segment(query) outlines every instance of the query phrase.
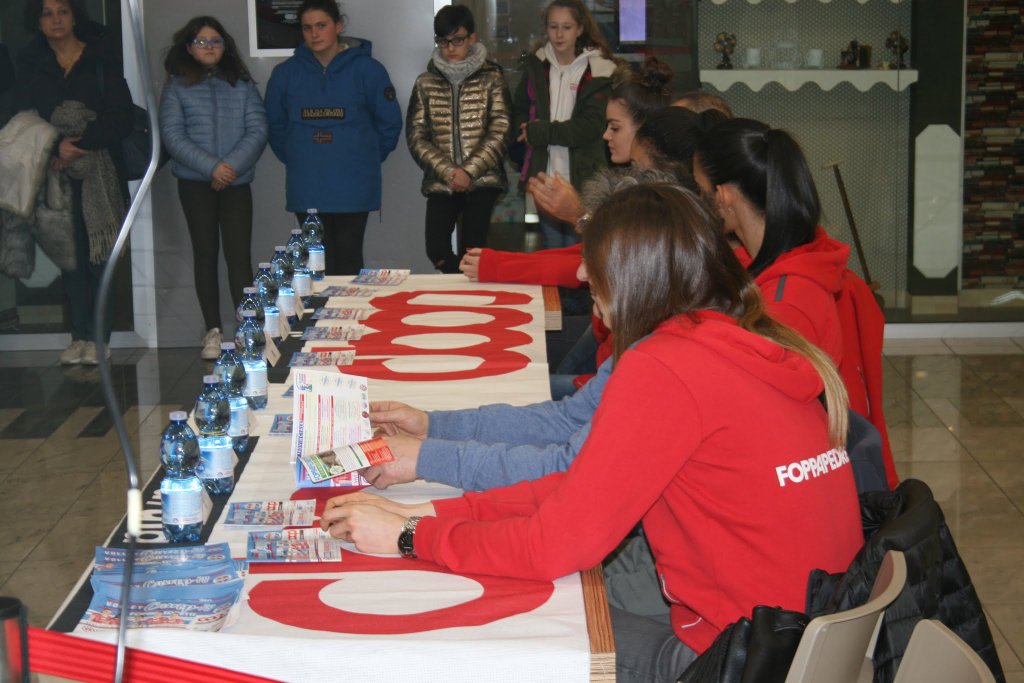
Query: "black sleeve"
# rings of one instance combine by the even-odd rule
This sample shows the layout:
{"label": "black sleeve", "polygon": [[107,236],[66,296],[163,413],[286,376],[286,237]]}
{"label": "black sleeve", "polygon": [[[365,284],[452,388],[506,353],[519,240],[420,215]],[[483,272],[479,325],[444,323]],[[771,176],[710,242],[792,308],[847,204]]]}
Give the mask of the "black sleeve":
{"label": "black sleeve", "polygon": [[86,150],[112,147],[131,132],[133,124],[133,101],[126,82],[119,68],[113,66],[106,62],[98,62],[102,65],[99,69],[94,64],[90,67],[92,79],[97,80],[103,78],[102,86],[97,82],[97,92],[102,95],[96,103],[97,120],[87,126],[77,146]]}

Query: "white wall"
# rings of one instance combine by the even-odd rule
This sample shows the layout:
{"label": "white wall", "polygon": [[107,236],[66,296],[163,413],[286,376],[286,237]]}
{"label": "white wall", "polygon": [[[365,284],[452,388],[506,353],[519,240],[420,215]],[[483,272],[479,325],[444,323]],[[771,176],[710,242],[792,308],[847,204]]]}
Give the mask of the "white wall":
{"label": "white wall", "polygon": [[[152,189],[152,277],[136,268],[136,275],[144,287],[155,287],[157,342],[160,346],[198,345],[205,331],[192,284],[191,249],[174,179],[166,167],[159,172]],[[350,21],[344,33],[372,41],[374,57],[387,68],[397,91],[404,115],[414,80],[425,68],[432,46],[433,0],[350,0],[342,5]],[[382,212],[370,214],[364,252],[367,266],[410,267],[416,272],[433,271],[425,254],[423,224],[425,201],[419,191],[421,172],[408,153],[403,133],[398,146],[383,165],[384,184]],[[164,81],[163,58],[173,33],[195,15],[214,14],[234,38],[260,90],[264,92],[272,70],[284,58],[249,58],[246,0],[150,0],[144,3],[145,34],[153,84],[158,93]],[[252,186],[254,198],[253,264],[268,259],[275,244],[283,243],[295,224],[294,217],[285,211],[285,169],[268,148],[256,168],[256,178]],[[221,280],[221,319],[226,323],[233,321],[232,306],[222,265]]]}

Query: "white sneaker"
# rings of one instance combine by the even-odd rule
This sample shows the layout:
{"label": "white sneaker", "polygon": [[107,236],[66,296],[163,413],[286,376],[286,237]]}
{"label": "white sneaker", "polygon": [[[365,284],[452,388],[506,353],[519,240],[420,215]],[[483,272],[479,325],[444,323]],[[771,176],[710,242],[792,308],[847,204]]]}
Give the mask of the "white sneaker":
{"label": "white sneaker", "polygon": [[61,365],[76,365],[81,363],[84,350],[87,343],[85,340],[75,340],[59,355]]}
{"label": "white sneaker", "polygon": [[211,328],[206,334],[203,340],[203,347],[201,353],[201,358],[205,360],[216,360],[219,356],[221,352],[222,335],[219,328]]}
{"label": "white sneaker", "polygon": [[[90,341],[84,343],[84,347],[81,356],[81,363],[84,365],[98,365],[98,357],[96,344]],[[109,360],[111,356],[110,347],[105,345],[105,357]]]}

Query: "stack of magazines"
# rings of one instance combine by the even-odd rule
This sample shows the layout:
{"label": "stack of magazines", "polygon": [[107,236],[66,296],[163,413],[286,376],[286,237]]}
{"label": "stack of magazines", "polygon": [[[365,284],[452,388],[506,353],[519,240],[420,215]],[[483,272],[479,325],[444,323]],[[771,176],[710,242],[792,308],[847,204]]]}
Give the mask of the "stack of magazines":
{"label": "stack of magazines", "polygon": [[[232,560],[227,543],[212,545],[136,551],[129,599],[128,628],[166,627],[205,631],[218,631],[225,625],[240,596],[246,572],[246,562]],[[98,631],[118,628],[122,612],[120,596],[127,551],[123,549],[97,547],[93,574],[90,581],[94,594],[88,609],[77,627],[78,631]]]}

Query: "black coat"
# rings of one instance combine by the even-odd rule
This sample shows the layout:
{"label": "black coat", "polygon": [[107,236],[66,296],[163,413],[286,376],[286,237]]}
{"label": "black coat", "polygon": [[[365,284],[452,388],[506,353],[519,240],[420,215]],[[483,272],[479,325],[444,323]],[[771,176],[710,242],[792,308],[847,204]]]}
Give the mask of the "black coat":
{"label": "black coat", "polygon": [[77,146],[85,150],[107,149],[111,151],[116,163],[120,166],[120,142],[131,132],[133,124],[132,99],[117,56],[113,51],[111,42],[105,38],[102,26],[91,23],[80,31],[76,29],[77,36],[87,44],[80,58],[66,77],[55,55],[42,34],[36,34],[30,43],[19,52],[17,59],[17,77],[14,99],[14,111],[36,110],[42,118],[49,120],[54,110],[64,101],[78,100],[97,113],[97,119],[88,125]]}
{"label": "black coat", "polygon": [[939,619],[975,650],[990,668],[998,681],[1005,681],[987,621],[967,570],[960,557],[943,515],[928,486],[921,481],[910,479],[901,483],[894,492],[875,492],[862,495],[860,499],[866,542],[845,573],[831,574],[818,570],[812,573],[809,584],[807,613],[812,617],[847,610],[866,603],[882,559],[888,549],[904,552],[907,565],[907,586],[885,612],[874,655],[875,683],[888,683],[893,680],[916,623],[923,618]]}

